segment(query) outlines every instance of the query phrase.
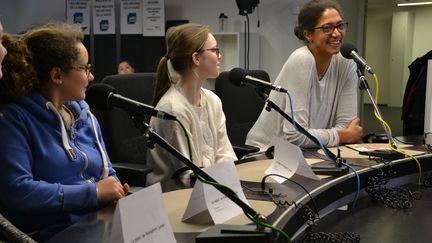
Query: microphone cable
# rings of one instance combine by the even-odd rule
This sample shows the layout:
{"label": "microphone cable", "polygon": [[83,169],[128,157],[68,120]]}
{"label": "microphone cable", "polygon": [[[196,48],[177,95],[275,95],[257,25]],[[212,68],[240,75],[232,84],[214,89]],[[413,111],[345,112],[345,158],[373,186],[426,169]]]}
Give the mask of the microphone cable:
{"label": "microphone cable", "polygon": [[[297,132],[301,133],[299,129],[297,128],[294,114],[293,110],[292,99],[290,93],[287,91],[286,93],[289,99],[290,111],[291,117],[293,122],[292,123],[293,126]],[[318,137],[311,134],[318,142],[320,147],[324,152],[327,157],[331,160],[332,160],[331,156],[330,156],[324,148],[324,147],[321,141]]]}
{"label": "microphone cable", "polygon": [[193,161],[192,152],[191,144],[190,139],[188,135],[184,125],[176,118],[175,121],[179,124],[183,131],[187,141],[188,147],[189,157],[190,161]]}
{"label": "microphone cable", "polygon": [[261,27],[260,26],[260,17],[259,10],[259,6],[258,4],[256,10],[257,8],[257,20],[258,18],[257,23],[257,28]]}
{"label": "microphone cable", "polygon": [[421,200],[421,193],[418,191],[412,191],[408,188],[400,187],[386,187],[386,185],[390,180],[390,178],[394,176],[396,172],[390,169],[386,172],[381,168],[379,173],[373,176],[369,177],[366,183],[365,191],[366,191],[374,202],[381,202],[387,207],[394,209],[408,209],[412,207],[412,200]]}
{"label": "microphone cable", "polygon": [[357,199],[358,201],[358,196],[360,192],[360,178],[358,173],[356,169],[352,166],[345,162],[342,162],[342,164],[346,166],[355,174],[357,183],[357,188],[355,196],[352,203],[352,208],[354,208],[356,207]]}
{"label": "microphone cable", "polygon": [[[275,232],[277,232],[284,237],[290,242],[291,242],[291,240],[288,234],[282,230],[270,224],[265,223],[244,211],[244,213],[250,220],[256,224],[264,227],[269,228]],[[233,195],[237,197],[237,193],[227,186],[224,185],[216,182],[208,181],[196,174],[195,175],[196,179],[197,179],[203,183],[214,186],[216,188],[218,188],[228,192]],[[184,132],[188,144],[189,154],[190,159],[193,163],[192,158],[192,153],[190,140],[186,130],[183,124],[176,118],[176,121],[181,127]]]}
{"label": "microphone cable", "polygon": [[[256,218],[248,213],[244,211],[245,216],[248,218],[257,225],[259,225],[270,229],[273,231],[278,233],[288,240],[288,242],[291,242],[291,239],[289,235],[281,229],[278,228],[270,224],[264,222]],[[224,190],[237,197],[238,197],[237,193],[227,186],[220,183],[210,181],[206,180],[200,176],[196,174],[197,179],[203,183],[214,186],[216,188],[218,188]]]}
{"label": "microphone cable", "polygon": [[[311,195],[310,193],[304,186],[297,182],[289,178],[278,174],[272,173],[273,174],[268,174],[263,177],[261,181],[261,188],[262,192],[265,192],[265,180],[270,176],[277,176],[287,180],[288,181],[297,185],[309,196],[314,207],[314,211],[317,216],[318,214],[318,210],[317,205],[314,199]],[[282,201],[277,202],[272,198],[273,202],[277,205],[279,206],[283,206],[284,203],[279,203]],[[269,195],[273,195],[273,190],[270,186],[269,189]]]}
{"label": "microphone cable", "polygon": [[[383,202],[387,207],[401,209],[406,209],[412,207],[412,200],[415,199],[419,200],[421,197],[420,189],[419,186],[427,184],[422,181],[422,168],[420,163],[417,158],[416,158],[410,154],[393,147],[390,139],[388,142],[388,147],[393,151],[404,155],[409,157],[415,161],[419,170],[419,174],[417,184],[417,192],[412,192],[407,189],[399,187],[388,188],[385,186],[390,179],[390,177],[381,169],[381,173],[375,176],[369,177],[366,184],[365,190],[371,198],[375,201]],[[391,128],[389,124],[374,110],[374,115],[387,129],[390,137],[393,138]],[[377,74],[374,73],[373,76],[374,77],[376,90],[375,95],[375,102],[378,106],[379,90],[379,80]],[[387,166],[392,162],[384,162],[384,165]]]}
{"label": "microphone cable", "polygon": [[262,178],[261,184],[261,188],[265,194],[265,181],[267,177],[272,176],[277,176],[285,179],[297,185],[303,189],[307,194],[311,200],[314,208],[314,210],[308,205],[307,205],[293,201],[291,202],[287,201],[277,200],[273,197],[273,192],[271,187],[269,187],[269,191],[268,193],[274,203],[279,207],[294,206],[296,210],[304,210],[305,215],[307,227],[305,230],[305,238],[301,241],[305,243],[328,242],[360,242],[360,236],[353,232],[339,232],[335,233],[317,232],[313,229],[316,227],[316,221],[320,219],[318,212],[317,206],[314,199],[311,195],[309,191],[302,185],[291,179],[281,175],[277,174],[268,174]]}
{"label": "microphone cable", "polygon": [[[390,140],[389,139],[388,144],[389,148],[393,151],[404,155],[409,157],[415,161],[417,165],[419,173],[418,180],[418,186],[422,185],[422,167],[420,163],[417,158],[416,158],[412,155],[408,153],[393,147]],[[392,135],[392,131],[390,126],[375,110],[374,112],[375,117],[388,129],[388,130],[390,137],[394,137]],[[374,76],[376,90],[375,95],[375,102],[378,106],[379,88],[379,80],[377,75],[373,73],[373,78]]]}
{"label": "microphone cable", "polygon": [[[342,164],[346,166],[355,174],[357,183],[357,188],[356,193],[354,199],[352,203],[352,207],[355,208],[359,193],[360,193],[360,178],[357,171],[356,171],[354,167],[345,162],[342,162]],[[293,125],[296,130],[300,133],[296,125],[293,109],[292,100],[290,93],[287,90],[286,94],[287,93],[289,100],[291,117],[293,121]],[[320,147],[324,152],[327,157],[331,160],[332,160],[331,156],[327,153],[327,151],[324,147],[321,141],[318,137],[311,134],[318,142]],[[339,153],[340,155],[340,151],[338,148]]]}

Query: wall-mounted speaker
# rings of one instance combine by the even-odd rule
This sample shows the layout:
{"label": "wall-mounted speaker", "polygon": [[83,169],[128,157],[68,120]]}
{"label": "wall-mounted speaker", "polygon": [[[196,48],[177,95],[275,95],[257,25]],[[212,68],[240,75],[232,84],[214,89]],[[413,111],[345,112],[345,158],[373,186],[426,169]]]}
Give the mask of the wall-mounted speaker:
{"label": "wall-mounted speaker", "polygon": [[239,10],[239,14],[243,16],[247,15],[253,12],[254,8],[259,4],[259,0],[236,0],[237,5]]}

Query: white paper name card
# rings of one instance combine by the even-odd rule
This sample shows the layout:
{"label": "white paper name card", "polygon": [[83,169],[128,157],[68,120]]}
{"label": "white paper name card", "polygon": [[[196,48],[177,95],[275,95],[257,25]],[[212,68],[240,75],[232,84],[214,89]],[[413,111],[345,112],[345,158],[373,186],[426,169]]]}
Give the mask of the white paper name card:
{"label": "white paper name card", "polygon": [[126,197],[119,200],[116,207],[113,219],[110,240],[111,243],[172,243],[176,242],[164,205],[162,197],[162,193],[160,183],[158,183],[145,188]]}
{"label": "white paper name card", "polygon": [[[307,163],[299,147],[294,145],[287,141],[281,138],[275,138],[274,141],[275,150],[273,163],[270,166],[265,172],[265,174],[277,174],[289,178],[296,174],[309,178],[316,180],[320,180],[320,178],[315,174]],[[286,179],[276,176],[270,176],[279,183],[283,183]]]}
{"label": "white paper name card", "polygon": [[[244,211],[228,198],[211,185],[204,184],[198,180],[194,187],[186,210],[181,221],[185,221],[199,223],[207,223],[220,224],[242,213]],[[233,161],[226,161],[211,166],[211,167],[204,169],[211,177],[220,183],[232,189],[242,201],[249,205],[243,192],[241,187],[239,178]]]}

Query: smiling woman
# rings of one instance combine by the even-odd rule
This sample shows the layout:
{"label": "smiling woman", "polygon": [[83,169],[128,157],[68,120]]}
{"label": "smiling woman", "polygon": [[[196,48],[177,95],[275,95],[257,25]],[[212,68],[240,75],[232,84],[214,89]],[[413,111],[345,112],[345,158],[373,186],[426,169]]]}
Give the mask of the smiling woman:
{"label": "smiling woman", "polygon": [[[347,21],[343,19],[343,14],[338,2],[330,0],[314,0],[305,4],[298,15],[298,24],[294,30],[296,36],[306,44],[293,52],[286,62],[276,80],[274,84],[289,90],[292,98],[292,110],[295,120],[311,134],[315,136],[326,146],[334,146],[345,143],[354,143],[361,138],[362,132],[357,115],[357,79],[354,63],[342,57],[339,51],[347,30]],[[268,112],[264,109],[260,116],[248,135],[246,143],[258,147],[264,150],[271,146],[273,137],[283,137],[292,143],[302,147],[312,147],[317,146],[304,135],[300,133],[288,122],[275,112]],[[269,98],[277,104],[283,104],[282,109],[290,115],[291,109],[287,95],[272,91]]]}

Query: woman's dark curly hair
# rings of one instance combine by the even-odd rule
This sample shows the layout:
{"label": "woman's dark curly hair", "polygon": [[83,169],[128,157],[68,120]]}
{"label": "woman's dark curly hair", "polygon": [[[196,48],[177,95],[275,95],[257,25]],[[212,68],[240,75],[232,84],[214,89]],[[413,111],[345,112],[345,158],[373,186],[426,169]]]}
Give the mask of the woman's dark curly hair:
{"label": "woman's dark curly hair", "polygon": [[67,74],[72,68],[74,62],[78,59],[79,53],[77,46],[77,44],[83,42],[83,34],[81,28],[77,25],[72,25],[64,23],[49,23],[49,24],[39,27],[34,28],[24,33],[21,38],[30,52],[32,59],[32,64],[39,80],[39,84],[34,87],[37,90],[51,80],[50,73],[52,68],[57,67]]}
{"label": "woman's dark curly hair", "polygon": [[2,42],[7,51],[7,54],[2,63],[2,68],[3,76],[0,81],[0,103],[4,103],[16,101],[28,94],[33,87],[38,82],[34,71],[31,65],[31,58],[30,53],[25,44],[19,39],[10,35],[5,33],[2,38]]}

